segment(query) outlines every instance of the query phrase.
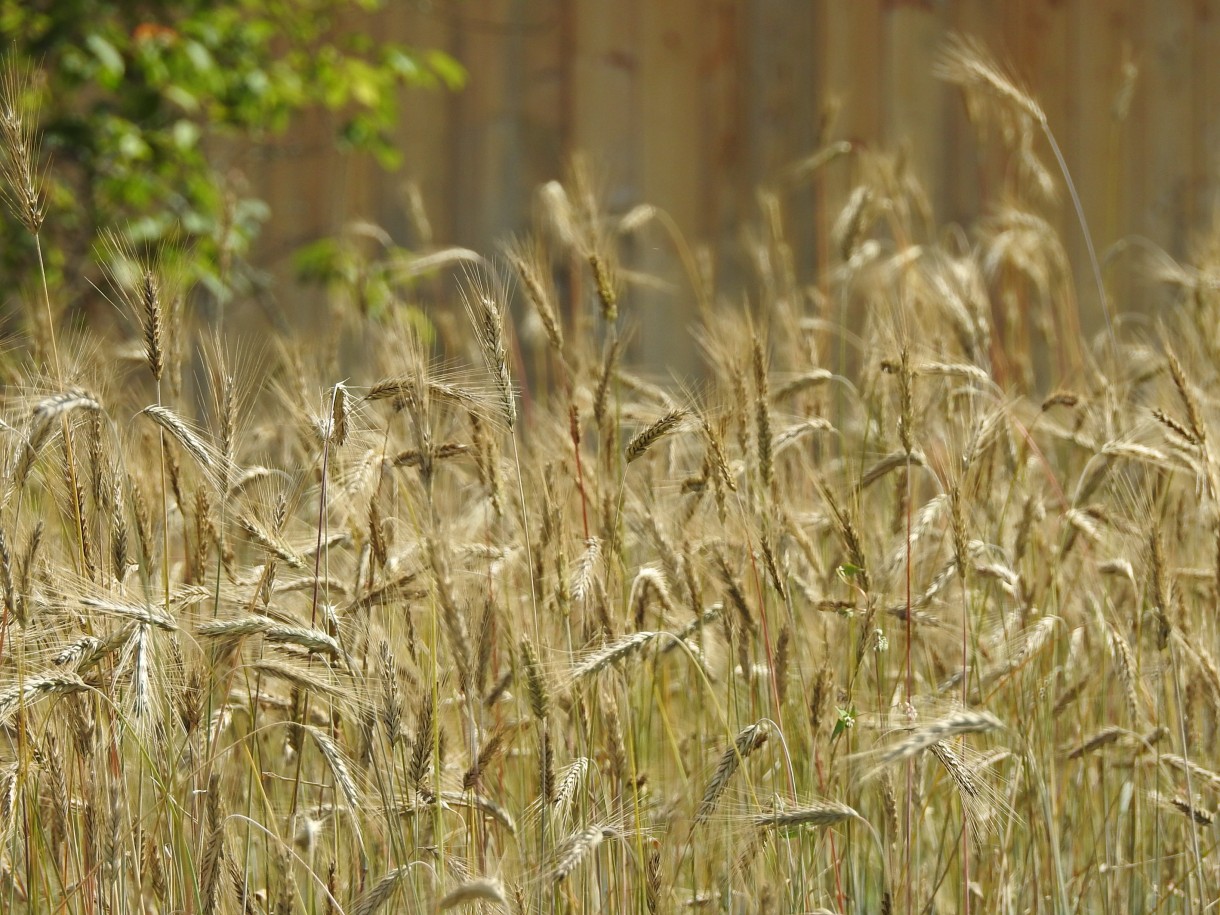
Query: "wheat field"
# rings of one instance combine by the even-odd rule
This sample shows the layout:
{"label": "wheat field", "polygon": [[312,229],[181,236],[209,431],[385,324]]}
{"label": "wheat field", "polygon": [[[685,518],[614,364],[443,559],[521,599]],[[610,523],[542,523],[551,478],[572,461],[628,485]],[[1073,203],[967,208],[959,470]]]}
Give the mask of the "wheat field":
{"label": "wheat field", "polygon": [[[17,913],[759,912],[1206,912],[1220,889],[1216,842],[1220,481],[1210,439],[1220,364],[1220,245],[1204,240],[1197,263],[1150,258],[1149,277],[1176,290],[1177,306],[1154,321],[1126,320],[1135,303],[1109,302],[1097,262],[1075,271],[1043,213],[1074,198],[1042,109],[981,47],[958,40],[939,67],[1013,155],[1009,187],[975,226],[939,228],[900,157],[833,146],[806,166],[857,155],[863,179],[834,222],[835,263],[825,276],[797,277],[778,202],[765,193],[746,299],[717,289],[712,258],[663,225],[697,311],[703,377],[680,383],[632,364],[630,326],[638,275],[621,262],[622,240],[665,220],[652,206],[607,215],[582,167],[539,191],[548,217],[535,233],[484,255],[453,249],[421,255],[453,301],[427,323],[405,308],[376,316],[337,297],[326,330],[285,331],[255,351],[190,318],[171,260],[129,248],[116,233],[94,255],[125,332],[67,321],[35,251],[17,333],[0,356],[5,387],[0,422],[0,910]],[[36,129],[11,69],[0,101],[6,199],[36,241],[44,220]]]}

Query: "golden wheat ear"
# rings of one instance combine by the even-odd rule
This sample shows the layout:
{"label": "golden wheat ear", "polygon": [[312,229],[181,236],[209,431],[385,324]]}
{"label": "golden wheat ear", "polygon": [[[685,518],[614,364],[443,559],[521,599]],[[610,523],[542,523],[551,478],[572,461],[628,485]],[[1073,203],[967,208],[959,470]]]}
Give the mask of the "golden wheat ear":
{"label": "golden wheat ear", "polygon": [[0,191],[16,218],[33,237],[39,234],[45,218],[45,186],[46,168],[40,161],[40,140],[37,130],[37,113],[33,68],[19,62],[15,53],[9,52],[0,66],[0,141],[4,154],[0,159]]}
{"label": "golden wheat ear", "polygon": [[1031,94],[993,58],[979,40],[955,33],[949,38],[934,71],[939,77],[958,86],[969,95],[993,104],[1038,128],[1042,133],[1051,149],[1069,192],[1086,247],[1099,303],[1116,367],[1120,356],[1110,306],[1093,240],[1080,198],[1064,157],[1044,111]]}
{"label": "golden wheat ear", "polygon": [[505,324],[507,309],[507,287],[502,278],[487,270],[468,269],[462,288],[462,297],[485,364],[496,388],[502,417],[509,431],[513,431],[517,418],[516,400],[510,377]]}

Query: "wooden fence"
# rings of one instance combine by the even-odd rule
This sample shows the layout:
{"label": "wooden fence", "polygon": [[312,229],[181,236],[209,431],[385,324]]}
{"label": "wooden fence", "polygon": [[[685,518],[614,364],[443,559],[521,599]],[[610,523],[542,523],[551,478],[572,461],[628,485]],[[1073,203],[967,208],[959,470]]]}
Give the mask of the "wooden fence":
{"label": "wooden fence", "polygon": [[[450,52],[469,69],[468,87],[460,93],[405,91],[398,137],[406,159],[401,171],[387,175],[363,157],[341,157],[330,148],[325,117],[301,125],[245,168],[253,190],[271,203],[275,216],[262,248],[264,260],[281,268],[290,249],[358,218],[378,222],[403,244],[413,239],[401,188],[408,177],[419,181],[437,242],[491,250],[496,240],[530,225],[536,185],[561,175],[572,152],[585,150],[598,168],[607,208],[621,212],[641,201],[663,207],[690,238],[726,247],[757,212],[757,187],[778,186],[783,170],[827,141],[844,139],[868,148],[902,149],[928,190],[938,222],[970,223],[994,200],[997,181],[996,144],[982,141],[967,119],[959,92],[934,78],[933,64],[951,31],[975,35],[1010,65],[1043,105],[1072,172],[1100,250],[1131,234],[1142,236],[1180,257],[1212,220],[1220,136],[1220,3],[1209,0],[1010,0],[923,0],[390,0],[387,10],[348,26]],[[851,157],[826,170],[820,183],[782,187],[785,222],[807,279],[824,259],[827,230],[854,184]],[[1083,265],[1081,237],[1065,199],[1056,218],[1073,264]],[[685,321],[684,303],[676,300],[660,320],[672,329]],[[1116,115],[1125,85],[1129,91],[1126,117]],[[1131,288],[1119,266],[1112,282]]]}

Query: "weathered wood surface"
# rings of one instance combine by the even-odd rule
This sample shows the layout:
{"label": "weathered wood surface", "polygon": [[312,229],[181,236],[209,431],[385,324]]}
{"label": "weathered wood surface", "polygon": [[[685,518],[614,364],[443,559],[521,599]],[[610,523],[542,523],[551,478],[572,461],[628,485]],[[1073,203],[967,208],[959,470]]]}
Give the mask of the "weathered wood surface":
{"label": "weathered wood surface", "polygon": [[[398,133],[405,166],[387,175],[365,156],[343,158],[327,142],[334,121],[320,115],[303,123],[246,164],[251,189],[267,199],[277,215],[261,245],[262,260],[285,277],[292,248],[337,230],[348,219],[366,219],[383,225],[400,244],[418,244],[401,190],[408,179],[418,180],[436,241],[491,251],[507,235],[527,229],[538,214],[534,190],[541,181],[562,176],[570,155],[583,150],[594,164],[607,209],[620,213],[643,201],[666,209],[690,240],[726,250],[739,240],[742,223],[758,216],[758,188],[775,188],[803,282],[831,257],[826,235],[859,174],[851,157],[837,161],[812,182],[784,183],[785,169],[826,141],[846,139],[865,148],[901,150],[928,191],[937,220],[966,223],[977,217],[1001,185],[1006,164],[995,139],[982,140],[968,121],[958,92],[932,76],[935,55],[952,30],[976,35],[1015,71],[1044,106],[1078,186],[1099,251],[1136,234],[1183,258],[1212,221],[1220,137],[1220,3],[1213,0],[1032,0],[1016,3],[897,0],[395,0],[373,19],[352,20],[352,27],[451,52],[469,69],[469,86],[460,94],[405,90]],[[693,305],[667,237],[655,226],[633,243],[634,266],[657,273],[673,292],[650,293],[645,325],[676,333],[688,321]],[[1086,276],[1082,240],[1064,193],[1054,216],[1080,280]],[[1139,291],[1129,254],[1107,267],[1117,293]],[[1126,66],[1139,68],[1125,120],[1115,115]],[[1095,295],[1081,285],[1082,311],[1090,315]]]}

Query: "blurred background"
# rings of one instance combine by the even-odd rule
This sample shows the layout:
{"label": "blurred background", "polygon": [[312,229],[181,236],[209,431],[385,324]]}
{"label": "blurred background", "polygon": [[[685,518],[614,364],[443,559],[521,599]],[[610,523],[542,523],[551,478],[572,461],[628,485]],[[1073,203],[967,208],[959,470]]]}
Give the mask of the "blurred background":
{"label": "blurred background", "polygon": [[[172,211],[173,226],[215,253],[210,284],[218,298],[261,297],[270,309],[317,309],[325,294],[314,280],[335,273],[336,249],[322,246],[354,225],[385,248],[417,252],[458,245],[486,254],[540,220],[538,186],[563,177],[575,155],[583,153],[607,215],[620,217],[644,202],[662,209],[692,248],[714,253],[727,289],[750,293],[743,235],[758,225],[784,233],[801,283],[819,285],[835,263],[830,230],[876,152],[926,192],[928,227],[970,226],[1002,202],[1014,168],[1011,147],[972,121],[959,89],[936,78],[934,67],[951,33],[977,37],[1042,105],[1072,174],[1120,311],[1156,303],[1142,275],[1149,243],[1187,260],[1210,228],[1217,186],[1220,1],[1026,0],[1022,2],[906,0],[419,0],[281,0],[276,2],[117,4],[88,0],[24,3],[2,0],[0,34],[52,73],[44,106],[49,157],[84,176],[60,194],[65,214],[96,189],[99,172],[119,202],[90,203],[94,227],[124,219],[138,245],[171,233],[170,221],[153,218],[159,204]],[[641,355],[688,364],[672,343],[694,313],[671,238],[656,219],[622,238],[624,265],[657,281],[638,290]],[[1046,140],[1038,135],[1033,149],[1059,187],[1037,207],[1063,239],[1085,316],[1098,315],[1078,225]],[[185,150],[206,160],[208,178],[178,200],[187,181],[163,164]],[[136,192],[114,176],[128,155]],[[237,283],[236,254],[251,266],[246,285]]]}
{"label": "blurred background", "polygon": [[[802,176],[799,164],[836,141],[896,153],[926,190],[936,224],[970,224],[996,202],[1010,157],[999,141],[973,127],[958,89],[935,78],[934,65],[950,32],[978,37],[1041,103],[1065,155],[1101,255],[1122,238],[1141,235],[1179,258],[1189,258],[1193,241],[1210,226],[1216,197],[1220,120],[1220,4],[1206,0],[970,2],[738,0],[464,0],[460,2],[396,3],[358,26],[449,52],[469,74],[460,92],[405,91],[394,138],[404,157],[401,169],[387,174],[368,156],[342,156],[323,140],[334,126],[321,117],[295,127],[248,168],[249,178],[277,214],[263,237],[260,256],[281,268],[295,247],[356,219],[372,220],[405,244],[415,244],[406,181],[416,180],[434,240],[487,251],[537,218],[536,187],[562,175],[575,152],[587,154],[609,212],[621,214],[643,201],[665,209],[689,239],[726,252],[739,242],[743,225],[759,220],[758,189],[777,193],[801,278],[812,282],[831,261],[829,229],[858,180],[859,158],[848,154]],[[1058,229],[1080,279],[1087,275],[1082,239],[1066,195],[1045,210]],[[1133,280],[1122,257],[1106,268],[1121,308],[1130,307]],[[680,324],[689,304],[677,293],[660,324]],[[649,270],[673,270],[673,256],[642,253]],[[1044,141],[1036,151],[1053,165]],[[646,235],[642,247],[664,243]]]}

